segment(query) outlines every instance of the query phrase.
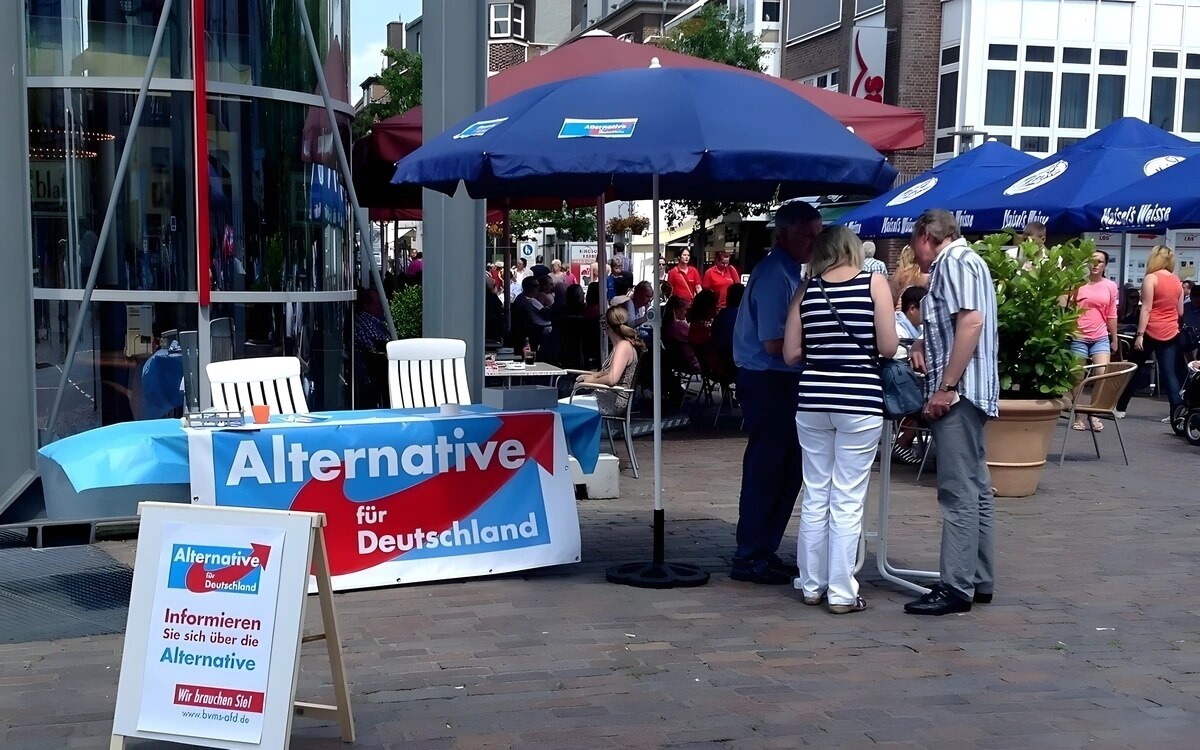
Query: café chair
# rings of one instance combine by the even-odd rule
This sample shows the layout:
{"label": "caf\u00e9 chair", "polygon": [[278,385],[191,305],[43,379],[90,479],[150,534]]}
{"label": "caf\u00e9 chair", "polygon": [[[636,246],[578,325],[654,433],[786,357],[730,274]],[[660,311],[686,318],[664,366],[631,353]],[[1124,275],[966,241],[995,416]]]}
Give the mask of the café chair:
{"label": "caf\u00e9 chair", "polygon": [[434,408],[446,404],[470,405],[471,401],[465,364],[466,344],[463,340],[443,338],[418,338],[387,342],[389,395],[391,408]]}
{"label": "caf\u00e9 chair", "polygon": [[[1116,414],[1117,404],[1122,393],[1138,368],[1138,364],[1131,362],[1113,362],[1108,364],[1088,365],[1082,368],[1084,376],[1067,397],[1069,404],[1059,415],[1067,420],[1060,454],[1059,465],[1064,464],[1066,444],[1077,414],[1088,418],[1085,423],[1092,438],[1097,458],[1100,458],[1098,442],[1090,417],[1111,420],[1117,435],[1127,467],[1129,463]],[[1084,392],[1091,387],[1091,401],[1087,404],[1080,403]]]}
{"label": "caf\u00e9 chair", "polygon": [[211,390],[213,408],[218,411],[231,412],[245,412],[253,405],[266,404],[272,414],[305,414],[309,412],[300,377],[300,360],[294,357],[264,357],[209,363],[206,368]]}

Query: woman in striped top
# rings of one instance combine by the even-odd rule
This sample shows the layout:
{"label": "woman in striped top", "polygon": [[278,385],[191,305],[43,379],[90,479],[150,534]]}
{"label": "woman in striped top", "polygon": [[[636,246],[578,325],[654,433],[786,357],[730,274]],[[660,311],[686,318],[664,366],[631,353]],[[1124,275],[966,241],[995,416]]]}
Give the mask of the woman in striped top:
{"label": "woman in striped top", "polygon": [[891,291],[885,276],[860,270],[863,260],[862,244],[850,230],[839,225],[826,228],[815,241],[806,284],[800,288],[790,306],[782,352],[788,364],[804,363],[800,379],[796,423],[803,456],[804,489],[797,559],[801,571],[795,587],[802,589],[805,604],[816,605],[827,598],[830,612],[841,615],[866,609],[853,574],[871,466],[876,453],[882,426],[882,388],[876,359],[894,357],[898,344]]}

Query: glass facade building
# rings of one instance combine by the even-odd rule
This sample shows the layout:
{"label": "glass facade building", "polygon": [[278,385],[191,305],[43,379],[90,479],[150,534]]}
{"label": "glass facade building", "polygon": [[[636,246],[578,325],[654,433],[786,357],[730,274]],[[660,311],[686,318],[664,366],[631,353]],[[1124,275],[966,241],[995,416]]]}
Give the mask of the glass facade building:
{"label": "glass facade building", "polygon": [[[100,261],[98,280],[54,434],[61,437],[106,424],[164,416],[207,404],[202,368],[209,362],[246,357],[285,355],[299,357],[311,409],[349,408],[355,261],[351,248],[351,215],[337,169],[334,137],[348,146],[352,110],[348,92],[349,0],[304,0],[338,117],[337,133],[331,130],[294,0],[174,0],[124,180],[114,181],[165,0],[25,0],[30,212],[38,421],[44,432],[65,361],[69,336],[98,246],[105,211],[115,193],[117,210]],[[166,347],[174,356],[153,356]]]}

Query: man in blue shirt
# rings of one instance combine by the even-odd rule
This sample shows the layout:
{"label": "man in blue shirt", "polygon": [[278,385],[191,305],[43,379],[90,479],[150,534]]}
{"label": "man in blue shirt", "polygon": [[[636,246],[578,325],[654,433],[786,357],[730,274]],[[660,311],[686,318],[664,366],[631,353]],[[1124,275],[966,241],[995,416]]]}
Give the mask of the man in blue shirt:
{"label": "man in blue shirt", "polygon": [[748,438],[744,457],[736,548],[731,573],[733,580],[764,584],[787,584],[798,574],[796,567],[779,559],[777,552],[802,485],[801,460],[795,421],[799,368],[786,365],[781,354],[788,307],[801,282],[801,265],[810,259],[813,241],[823,228],[819,213],[809,203],[794,201],[781,205],[775,216],[775,247],[753,270],[739,309],[733,336],[734,358],[738,368],[737,395],[742,406]]}

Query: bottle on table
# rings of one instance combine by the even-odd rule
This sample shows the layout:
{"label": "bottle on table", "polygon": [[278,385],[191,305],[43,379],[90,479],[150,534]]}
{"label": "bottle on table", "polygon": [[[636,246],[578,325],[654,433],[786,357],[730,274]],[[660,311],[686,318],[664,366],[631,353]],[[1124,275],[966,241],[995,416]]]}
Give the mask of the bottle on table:
{"label": "bottle on table", "polygon": [[530,340],[526,338],[522,352],[523,352],[523,361],[527,364],[533,364],[535,360],[534,352],[530,344]]}

